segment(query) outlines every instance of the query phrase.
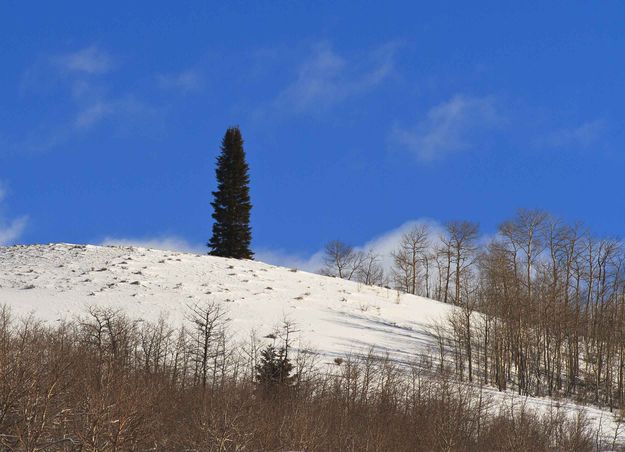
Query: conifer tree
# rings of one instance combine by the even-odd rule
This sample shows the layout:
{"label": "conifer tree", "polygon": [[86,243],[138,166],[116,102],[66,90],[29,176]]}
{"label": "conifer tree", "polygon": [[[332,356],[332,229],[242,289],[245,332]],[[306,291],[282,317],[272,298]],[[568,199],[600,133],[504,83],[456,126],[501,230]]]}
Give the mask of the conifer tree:
{"label": "conifer tree", "polygon": [[212,229],[212,237],[207,245],[210,249],[209,254],[216,256],[244,259],[253,259],[253,253],[250,248],[251,241],[250,212],[252,206],[249,193],[249,169],[246,161],[242,137],[238,127],[229,127],[226,132],[222,142],[221,153],[217,160],[216,176],[217,180],[217,190],[212,193],[214,198],[212,203],[214,223]]}
{"label": "conifer tree", "polygon": [[285,348],[276,349],[273,345],[269,345],[261,351],[261,358],[260,362],[256,367],[257,374],[256,379],[257,383],[261,385],[264,389],[269,390],[282,386],[290,386],[294,384],[296,376],[291,374],[294,367],[287,356]]}

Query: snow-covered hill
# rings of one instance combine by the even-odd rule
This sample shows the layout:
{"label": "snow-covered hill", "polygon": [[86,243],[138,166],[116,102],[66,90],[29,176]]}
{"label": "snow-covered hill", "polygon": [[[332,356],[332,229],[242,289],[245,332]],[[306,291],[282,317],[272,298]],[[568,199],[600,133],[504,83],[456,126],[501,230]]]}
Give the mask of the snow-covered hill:
{"label": "snow-covered hill", "polygon": [[[252,261],[243,261],[144,248],[61,244],[25,246],[0,247],[0,304],[10,305],[13,315],[20,317],[32,314],[37,318],[52,323],[85,315],[90,306],[109,307],[121,310],[132,318],[156,321],[163,315],[173,327],[183,322],[189,304],[213,301],[222,305],[230,319],[229,330],[241,339],[246,339],[253,330],[260,337],[272,332],[285,318],[294,323],[299,331],[299,342],[318,351],[327,363],[335,356],[365,352],[372,346],[380,353],[388,352],[395,360],[410,361],[419,353],[426,353],[436,347],[436,342],[429,331],[434,322],[442,321],[454,308],[450,305],[384,288],[367,286],[357,283]],[[612,438],[616,430],[619,437],[625,436],[625,428],[619,426],[610,412],[594,407],[584,407],[595,427],[600,428],[605,438]],[[527,403],[539,409],[549,408],[555,402],[545,398],[521,398],[491,390],[490,395],[504,403]],[[579,408],[570,402],[563,405],[572,412]]]}
{"label": "snow-covered hill", "polygon": [[300,341],[328,357],[353,352],[362,352],[373,346],[381,353],[388,352],[398,359],[407,360],[435,345],[428,331],[432,322],[442,319],[453,307],[425,298],[403,294],[391,289],[367,286],[357,283],[252,261],[246,261],[142,248],[61,244],[0,247],[0,302],[10,305],[14,314],[20,316],[32,313],[38,318],[53,322],[85,314],[89,306],[104,306],[121,309],[133,318],[155,321],[162,315],[172,324],[180,324],[189,304],[213,301],[221,304],[227,311],[232,332],[245,339],[253,329],[260,335],[269,334],[284,318],[292,321],[300,332]]}

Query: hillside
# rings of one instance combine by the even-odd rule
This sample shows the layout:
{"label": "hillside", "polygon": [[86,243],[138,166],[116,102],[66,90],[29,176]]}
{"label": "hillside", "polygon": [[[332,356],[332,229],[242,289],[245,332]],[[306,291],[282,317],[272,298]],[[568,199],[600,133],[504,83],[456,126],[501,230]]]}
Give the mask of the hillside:
{"label": "hillside", "polygon": [[[350,353],[363,353],[373,346],[378,353],[389,353],[392,358],[406,362],[413,360],[417,354],[433,351],[437,343],[429,332],[433,323],[444,320],[454,307],[430,299],[403,294],[391,289],[365,286],[357,283],[252,261],[244,261],[145,248],[60,244],[0,247],[0,303],[8,305],[16,317],[31,315],[52,324],[85,315],[90,306],[117,308],[137,320],[155,321],[164,316],[172,326],[184,322],[187,305],[213,301],[220,304],[228,313],[230,331],[240,340],[246,340],[253,331],[261,337],[271,333],[285,318],[294,323],[298,331],[298,344],[320,353],[322,362],[331,363],[334,357]],[[610,438],[618,427],[612,414],[599,408],[585,407],[595,427],[599,427]],[[502,403],[528,403],[535,407],[547,409],[555,402],[545,398],[517,398],[511,393],[502,394],[493,390],[488,393]],[[572,403],[566,403],[567,410],[574,412],[578,407]]]}
{"label": "hillside", "polygon": [[0,302],[9,304],[14,314],[20,316],[32,314],[41,319],[54,322],[84,314],[90,306],[109,307],[122,310],[133,318],[154,321],[163,315],[172,325],[182,322],[189,304],[213,301],[221,304],[228,312],[231,330],[244,340],[254,329],[260,337],[268,334],[285,319],[295,322],[301,343],[329,357],[352,352],[363,352],[374,345],[379,353],[388,352],[398,359],[410,360],[416,352],[425,352],[429,346],[435,345],[428,333],[429,325],[445,316],[452,307],[426,298],[403,294],[396,291],[274,266],[254,261],[242,261],[208,256],[132,247],[105,247],[86,245],[53,244],[0,248]]}

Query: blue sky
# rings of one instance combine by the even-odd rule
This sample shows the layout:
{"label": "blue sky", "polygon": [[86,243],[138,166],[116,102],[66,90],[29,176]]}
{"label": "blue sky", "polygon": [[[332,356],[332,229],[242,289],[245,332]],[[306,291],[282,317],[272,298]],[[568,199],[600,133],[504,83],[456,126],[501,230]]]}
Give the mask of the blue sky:
{"label": "blue sky", "polygon": [[335,237],[359,245],[396,230],[404,223],[425,217],[440,222],[462,218],[479,222],[487,235],[520,207],[545,209],[567,220],[581,220],[600,234],[620,236],[625,229],[623,194],[625,98],[625,5],[621,2],[328,2],[29,2],[8,1],[0,4],[0,243],[148,243],[200,250],[210,234],[210,193],[214,186],[214,163],[224,131],[229,125],[240,124],[246,143],[252,181],[254,248],[275,260],[310,256]]}

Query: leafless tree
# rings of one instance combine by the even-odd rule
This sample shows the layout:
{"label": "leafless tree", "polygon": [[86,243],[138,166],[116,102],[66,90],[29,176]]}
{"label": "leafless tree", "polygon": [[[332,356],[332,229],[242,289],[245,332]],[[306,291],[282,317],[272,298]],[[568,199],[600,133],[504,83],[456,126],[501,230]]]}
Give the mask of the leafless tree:
{"label": "leafless tree", "polygon": [[361,261],[357,272],[356,279],[366,285],[375,285],[382,286],[385,282],[384,270],[381,263],[381,256],[373,250],[370,250],[362,255]]}
{"label": "leafless tree", "polygon": [[539,210],[533,210],[519,209],[515,218],[502,224],[500,228],[501,235],[506,238],[515,250],[520,250],[525,268],[525,283],[528,299],[532,299],[532,271],[534,263],[544,249],[545,245],[543,238],[544,236],[544,229],[548,215],[544,212]]}
{"label": "leafless tree", "polygon": [[434,262],[435,264],[436,258],[435,253],[429,250],[427,250],[422,254],[421,261],[424,273],[425,297],[430,298],[432,297],[431,286],[431,278]]}
{"label": "leafless tree", "polygon": [[[15,323],[0,309],[0,447],[4,450],[309,450],[376,450],[413,451],[416,443],[422,450],[567,450],[620,449],[624,446],[617,434],[603,440],[580,415],[575,419],[559,410],[542,415],[523,406],[496,411],[483,390],[453,381],[454,358],[460,363],[478,362],[485,353],[468,351],[466,343],[480,341],[481,322],[473,322],[467,336],[462,318],[456,331],[462,338],[448,337],[449,325],[438,329],[440,373],[431,373],[426,358],[407,366],[375,353],[338,357],[325,373],[314,369],[299,347],[288,346],[296,331],[288,321],[274,335],[291,360],[297,363],[297,385],[280,397],[258,397],[258,389],[249,378],[239,378],[237,369],[249,365],[247,355],[233,352],[232,342],[220,342],[223,336],[210,334],[220,349],[219,371],[222,382],[207,390],[193,365],[199,355],[196,332],[172,331],[166,323],[132,322],[120,313],[98,313],[80,322],[46,326],[31,319]],[[596,311],[598,328],[586,330],[593,322],[592,317],[582,314],[583,331],[595,342],[581,340],[582,354],[590,359],[588,375],[583,368],[580,375],[587,383],[599,382],[601,401],[610,401],[608,385],[612,384],[613,401],[618,403],[619,331],[605,327],[618,317],[617,301],[609,302],[612,288],[606,288],[606,305]],[[602,253],[594,254],[594,288],[611,287],[620,268],[616,253],[604,243]],[[499,335],[489,343],[505,345],[488,350],[503,357],[506,380],[516,376],[506,363],[516,339],[509,339],[504,325],[510,320],[502,317],[492,334]],[[216,310],[200,304],[189,316],[202,334],[215,330]],[[541,282],[541,270],[538,264],[533,283],[537,296],[546,286]],[[463,283],[463,301],[473,296],[467,283]],[[495,275],[499,282],[513,275],[503,271]],[[524,351],[532,356],[537,352],[530,344]],[[536,388],[533,378],[526,389]],[[599,379],[599,360],[603,360]],[[463,364],[456,369],[466,372]]]}
{"label": "leafless tree", "polygon": [[392,254],[394,265],[393,271],[396,287],[401,290],[411,294],[417,294],[419,286],[423,263],[430,244],[429,237],[430,231],[426,225],[419,225],[413,227],[408,231],[402,235],[398,248]]}
{"label": "leafless tree", "polygon": [[474,262],[476,247],[475,242],[478,236],[479,226],[475,223],[464,221],[455,221],[447,224],[446,227],[448,235],[447,242],[451,250],[455,268],[454,272],[455,280],[455,290],[454,303],[458,305],[461,304],[461,298],[462,290],[461,283],[464,277],[464,273]]}
{"label": "leafless tree", "polygon": [[214,302],[201,303],[196,303],[188,306],[187,319],[194,327],[194,331],[192,347],[192,354],[195,367],[195,376],[201,383],[202,388],[206,388],[209,370],[211,362],[220,351],[219,347],[226,323],[226,311],[218,304]]}
{"label": "leafless tree", "polygon": [[324,266],[321,270],[321,273],[328,276],[333,276],[348,280],[352,280],[358,273],[361,269],[365,257],[362,253],[355,250],[350,246],[343,242],[335,240],[326,244],[323,258]]}

